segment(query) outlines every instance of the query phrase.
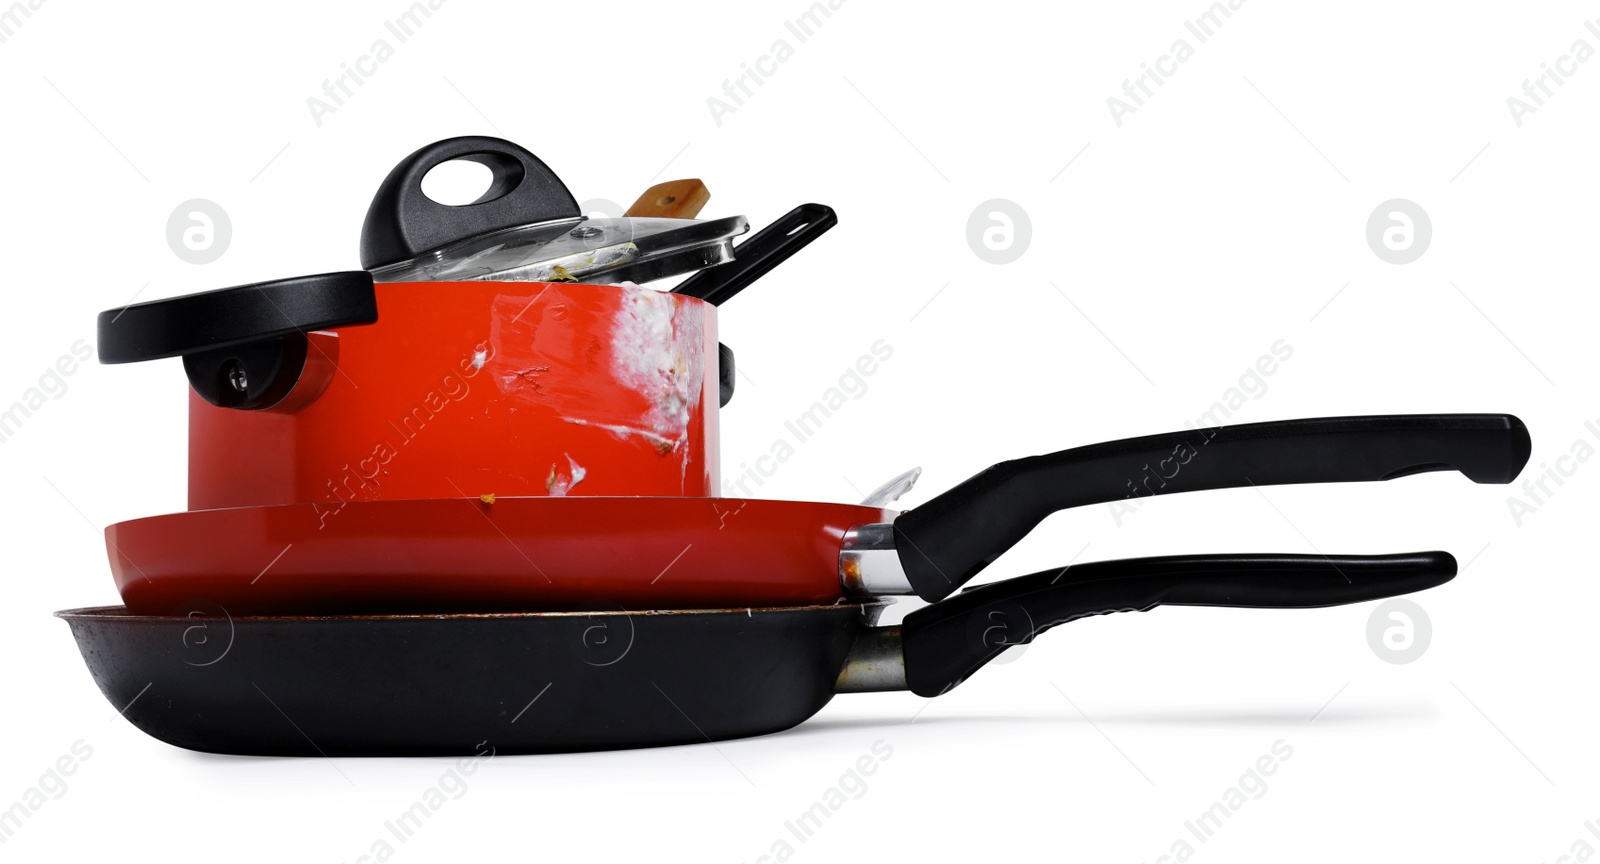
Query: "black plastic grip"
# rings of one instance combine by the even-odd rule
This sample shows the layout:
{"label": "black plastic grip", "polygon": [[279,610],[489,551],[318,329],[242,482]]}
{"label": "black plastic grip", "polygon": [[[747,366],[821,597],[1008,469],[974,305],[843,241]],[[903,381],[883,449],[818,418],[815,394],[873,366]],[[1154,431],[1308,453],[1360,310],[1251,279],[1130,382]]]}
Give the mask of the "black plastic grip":
{"label": "black plastic grip", "polygon": [[735,390],[736,378],[735,356],[731,349],[719,342],[718,350],[719,407],[724,407],[730,402]]}
{"label": "black plastic grip", "polygon": [[704,300],[716,306],[730,299],[836,225],[838,221],[833,209],[822,204],[809,203],[800,205],[734,247],[734,260],[698,272],[674,288],[674,292]]}
{"label": "black plastic grip", "polygon": [[907,688],[928,698],[949,691],[1012,645],[1023,644],[1049,628],[1084,617],[1126,611],[1145,611],[1163,605],[1263,608],[1312,608],[1354,603],[1423,590],[1448,582],[1456,573],[1456,560],[1445,551],[1381,556],[1257,555],[1207,555],[1133,559],[1083,564],[983,585],[907,615],[901,627]]}
{"label": "black plastic grip", "polygon": [[[417,150],[396,166],[384,179],[370,205],[361,233],[360,250],[362,267],[371,270],[404,261],[460,240],[516,226],[581,216],[578,204],[559,178],[535,155],[515,143],[486,136],[468,136],[442,140]],[[428,198],[421,188],[422,179],[436,166],[454,160],[474,161],[487,167],[493,172],[490,186],[477,200],[465,205],[445,205]]]}
{"label": "black plastic grip", "polygon": [[997,464],[894,520],[898,556],[914,591],[925,600],[940,600],[956,590],[1056,510],[1170,493],[1250,486],[1387,480],[1416,473],[1454,469],[1478,483],[1511,483],[1532,452],[1528,431],[1520,419],[1507,414],[1458,414],[1320,418],[1208,428],[1103,443]]}
{"label": "black plastic grip", "polygon": [[373,277],[365,271],[346,271],[268,281],[137,304],[101,312],[98,317],[97,352],[101,363],[116,364],[195,354],[319,330],[374,323],[378,316]]}

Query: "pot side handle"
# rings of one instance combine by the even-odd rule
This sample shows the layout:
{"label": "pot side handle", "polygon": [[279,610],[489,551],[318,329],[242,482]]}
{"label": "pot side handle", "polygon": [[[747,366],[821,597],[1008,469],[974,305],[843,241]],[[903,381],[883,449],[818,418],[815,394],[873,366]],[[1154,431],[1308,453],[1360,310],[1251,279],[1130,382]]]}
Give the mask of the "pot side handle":
{"label": "pot side handle", "polygon": [[97,320],[97,351],[101,364],[119,364],[181,356],[190,382],[197,393],[213,406],[243,410],[287,410],[287,404],[315,398],[316,393],[301,393],[297,400],[289,398],[303,379],[319,379],[331,374],[337,340],[319,331],[376,323],[378,312],[372,275],[364,271],[345,271],[267,281],[136,304],[101,312]]}
{"label": "pot side handle", "polygon": [[1024,644],[1049,628],[1081,618],[1124,611],[1147,611],[1161,605],[1261,608],[1312,608],[1349,604],[1414,592],[1441,585],[1455,577],[1457,567],[1455,558],[1444,551],[1375,556],[1271,555],[1205,555],[1131,559],[1081,564],[984,585],[908,614],[901,627],[907,688],[927,698],[949,691],[1012,645]]}

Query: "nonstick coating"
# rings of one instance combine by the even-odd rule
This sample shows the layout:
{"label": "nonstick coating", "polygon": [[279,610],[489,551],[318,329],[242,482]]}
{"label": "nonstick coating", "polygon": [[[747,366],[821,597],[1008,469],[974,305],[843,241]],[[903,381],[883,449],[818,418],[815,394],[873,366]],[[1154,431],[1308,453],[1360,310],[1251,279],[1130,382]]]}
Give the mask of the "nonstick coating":
{"label": "nonstick coating", "polygon": [[132,615],[123,607],[86,608],[56,613],[68,622],[93,678],[113,705],[142,731],[169,744],[199,751],[255,755],[373,755],[470,754],[484,741],[501,753],[557,752],[682,744],[766,734],[790,728],[819,711],[832,697],[837,676],[857,633],[877,618],[883,603],[719,610],[315,617],[230,617],[214,606],[193,617]]}

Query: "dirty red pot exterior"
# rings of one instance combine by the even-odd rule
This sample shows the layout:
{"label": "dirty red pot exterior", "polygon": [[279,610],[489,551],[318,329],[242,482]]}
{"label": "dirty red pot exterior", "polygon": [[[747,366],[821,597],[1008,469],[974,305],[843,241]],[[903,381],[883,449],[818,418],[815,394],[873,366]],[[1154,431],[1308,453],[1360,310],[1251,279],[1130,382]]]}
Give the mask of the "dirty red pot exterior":
{"label": "dirty red pot exterior", "polygon": [[307,373],[283,404],[266,411],[241,411],[213,406],[191,391],[189,442],[189,509],[285,504],[487,496],[710,496],[718,489],[718,399],[716,308],[700,300],[645,288],[561,283],[481,281],[377,284],[378,323],[313,334]]}

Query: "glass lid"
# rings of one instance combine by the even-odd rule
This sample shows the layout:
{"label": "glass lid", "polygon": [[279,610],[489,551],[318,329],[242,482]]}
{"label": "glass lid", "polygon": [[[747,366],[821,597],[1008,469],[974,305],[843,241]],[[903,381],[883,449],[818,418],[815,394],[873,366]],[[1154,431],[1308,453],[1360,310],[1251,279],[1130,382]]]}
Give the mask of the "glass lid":
{"label": "glass lid", "polygon": [[733,260],[733,239],[750,230],[744,215],[709,220],[625,217],[560,219],[515,227],[463,239],[407,260],[373,269],[373,278],[380,282],[452,281],[531,281],[615,284],[625,281],[640,283],[680,275]]}

